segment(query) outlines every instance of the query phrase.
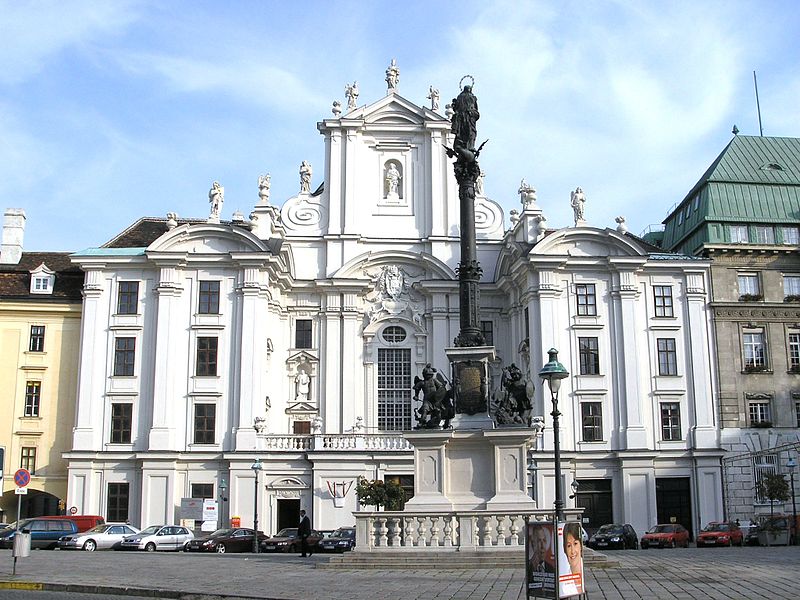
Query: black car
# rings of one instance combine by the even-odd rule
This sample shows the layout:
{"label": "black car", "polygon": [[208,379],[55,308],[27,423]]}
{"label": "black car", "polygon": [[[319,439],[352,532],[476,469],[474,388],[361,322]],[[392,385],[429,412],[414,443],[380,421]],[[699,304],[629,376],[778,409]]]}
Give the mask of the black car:
{"label": "black car", "polygon": [[[209,535],[204,537],[196,538],[187,543],[185,550],[188,551],[211,552],[221,553],[232,552],[251,552],[253,549],[253,528],[223,528],[215,531]],[[260,531],[258,532],[259,544],[268,537]]]}
{"label": "black car", "polygon": [[596,550],[617,549],[637,549],[639,545],[637,534],[630,524],[605,524],[600,527],[590,538],[587,543],[588,547]]}
{"label": "black car", "polygon": [[[299,552],[301,548],[301,541],[298,535],[298,528],[284,528],[275,535],[267,538],[261,541],[261,552]],[[323,537],[317,530],[312,530],[310,535],[307,539],[308,548],[313,549]]]}
{"label": "black car", "polygon": [[342,552],[352,550],[355,546],[355,541],[356,531],[355,527],[342,527],[335,531],[331,536],[323,538],[317,545],[319,550],[325,552]]}

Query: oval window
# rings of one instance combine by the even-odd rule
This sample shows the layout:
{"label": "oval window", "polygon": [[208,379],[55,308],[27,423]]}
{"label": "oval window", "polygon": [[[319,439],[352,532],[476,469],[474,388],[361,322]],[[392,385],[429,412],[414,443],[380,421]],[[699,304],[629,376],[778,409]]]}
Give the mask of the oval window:
{"label": "oval window", "polygon": [[401,327],[397,326],[390,326],[383,330],[382,336],[385,341],[391,343],[396,343],[404,341],[406,338],[406,334],[405,330]]}

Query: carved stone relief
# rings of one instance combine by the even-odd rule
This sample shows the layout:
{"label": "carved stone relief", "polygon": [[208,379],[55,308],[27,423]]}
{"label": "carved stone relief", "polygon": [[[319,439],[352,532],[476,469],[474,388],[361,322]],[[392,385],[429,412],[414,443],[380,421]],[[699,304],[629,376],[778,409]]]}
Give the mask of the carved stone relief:
{"label": "carved stone relief", "polygon": [[366,295],[367,315],[370,324],[385,318],[396,317],[404,317],[424,329],[423,315],[425,305],[422,296],[414,291],[409,282],[408,277],[404,270],[395,265],[388,265],[382,267],[374,278],[374,289]]}

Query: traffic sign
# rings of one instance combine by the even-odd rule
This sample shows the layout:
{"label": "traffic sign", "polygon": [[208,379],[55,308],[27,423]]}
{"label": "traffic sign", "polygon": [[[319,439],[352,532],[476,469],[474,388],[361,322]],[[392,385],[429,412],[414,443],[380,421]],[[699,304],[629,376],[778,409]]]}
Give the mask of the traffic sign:
{"label": "traffic sign", "polygon": [[78,508],[74,506],[73,506],[69,508],[70,515],[74,515],[77,514],[78,510]]}
{"label": "traffic sign", "polygon": [[27,488],[23,487],[18,487],[20,488],[16,488],[15,493],[17,495],[27,495],[28,491]]}
{"label": "traffic sign", "polygon": [[27,469],[21,468],[15,472],[14,476],[14,480],[15,484],[19,487],[24,487],[30,483],[31,477],[30,473]]}

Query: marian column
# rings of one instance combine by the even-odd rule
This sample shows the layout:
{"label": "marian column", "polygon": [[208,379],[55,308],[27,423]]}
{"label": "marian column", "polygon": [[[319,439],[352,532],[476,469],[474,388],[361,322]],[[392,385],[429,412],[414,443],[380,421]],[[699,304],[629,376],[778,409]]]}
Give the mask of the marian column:
{"label": "marian column", "polygon": [[449,348],[445,351],[451,363],[456,416],[453,420],[453,428],[493,428],[489,414],[488,361],[494,360],[494,347],[487,347],[480,326],[480,281],[482,270],[478,259],[475,226],[475,210],[476,182],[481,172],[477,159],[481,148],[476,149],[477,121],[480,117],[477,100],[472,91],[472,85],[464,85],[459,94],[452,102],[453,113],[451,130],[454,136],[453,149],[447,149],[448,156],[455,157],[454,170],[459,190],[460,222],[460,261],[458,266],[460,330],[454,341],[455,348]]}

